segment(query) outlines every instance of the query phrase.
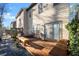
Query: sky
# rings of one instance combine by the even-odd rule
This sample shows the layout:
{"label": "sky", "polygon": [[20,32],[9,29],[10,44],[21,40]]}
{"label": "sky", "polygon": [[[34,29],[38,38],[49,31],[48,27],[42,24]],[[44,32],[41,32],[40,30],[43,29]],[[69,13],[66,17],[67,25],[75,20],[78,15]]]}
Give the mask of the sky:
{"label": "sky", "polygon": [[17,14],[20,10],[22,8],[26,8],[30,6],[30,3],[8,3],[7,5],[6,3],[6,8],[7,12],[5,14],[4,12],[4,17],[3,24],[5,27],[9,27],[11,23],[11,22],[17,20],[15,18]]}
{"label": "sky", "polygon": [[[30,6],[30,3],[9,3],[7,4],[6,5],[7,13],[4,13],[4,17],[3,24],[5,27],[10,27],[11,22],[17,20],[15,18],[17,14],[20,10],[22,8],[26,8]],[[72,20],[72,16],[74,16],[74,13],[72,14],[73,10],[75,13],[74,9],[76,8],[73,8],[73,5],[75,6],[76,4],[71,4],[70,8],[71,8],[72,11],[70,16],[68,17],[71,17],[70,20],[71,18]]]}

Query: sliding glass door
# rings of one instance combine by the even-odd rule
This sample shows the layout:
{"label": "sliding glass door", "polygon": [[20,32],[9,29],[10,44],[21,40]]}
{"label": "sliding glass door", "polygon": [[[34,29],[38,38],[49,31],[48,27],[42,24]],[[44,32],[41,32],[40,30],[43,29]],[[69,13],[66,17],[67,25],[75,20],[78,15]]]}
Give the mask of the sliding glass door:
{"label": "sliding glass door", "polygon": [[46,31],[45,29],[46,38],[53,39],[57,40],[61,38],[61,33],[62,31],[61,26],[61,22],[55,22],[47,24],[46,25]]}
{"label": "sliding glass door", "polygon": [[56,40],[60,39],[60,24],[58,23],[54,23],[53,26],[53,33],[54,37],[53,35],[54,39],[58,39]]}

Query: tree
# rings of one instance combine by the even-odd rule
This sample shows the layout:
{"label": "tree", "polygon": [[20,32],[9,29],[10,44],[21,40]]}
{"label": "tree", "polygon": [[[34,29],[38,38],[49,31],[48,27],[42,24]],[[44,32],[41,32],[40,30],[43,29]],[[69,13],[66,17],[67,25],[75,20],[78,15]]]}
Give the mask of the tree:
{"label": "tree", "polygon": [[4,3],[0,3],[0,27],[2,27],[2,25],[3,15],[6,9],[5,10],[6,4]]}
{"label": "tree", "polygon": [[1,42],[2,32],[2,27],[3,15],[6,10],[5,6],[6,8],[6,4],[4,3],[0,3],[0,40]]}

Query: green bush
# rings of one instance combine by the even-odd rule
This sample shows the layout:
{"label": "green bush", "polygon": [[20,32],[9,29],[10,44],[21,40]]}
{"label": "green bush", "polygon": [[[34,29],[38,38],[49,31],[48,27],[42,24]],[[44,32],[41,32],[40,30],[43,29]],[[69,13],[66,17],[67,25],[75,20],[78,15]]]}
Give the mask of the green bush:
{"label": "green bush", "polygon": [[71,22],[66,25],[66,27],[69,32],[69,38],[70,42],[69,43],[69,47],[70,55],[74,55],[75,56],[79,55],[79,21],[76,16]]}

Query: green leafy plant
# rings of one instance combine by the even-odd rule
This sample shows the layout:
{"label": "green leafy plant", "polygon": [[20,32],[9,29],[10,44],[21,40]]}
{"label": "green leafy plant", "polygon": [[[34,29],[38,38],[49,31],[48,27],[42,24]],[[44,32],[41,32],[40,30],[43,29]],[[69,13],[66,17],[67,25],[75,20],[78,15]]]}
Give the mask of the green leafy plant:
{"label": "green leafy plant", "polygon": [[71,22],[66,25],[67,30],[69,31],[69,39],[70,43],[69,41],[69,47],[70,55],[74,55],[75,56],[79,55],[79,21],[77,17],[75,15],[75,17]]}

